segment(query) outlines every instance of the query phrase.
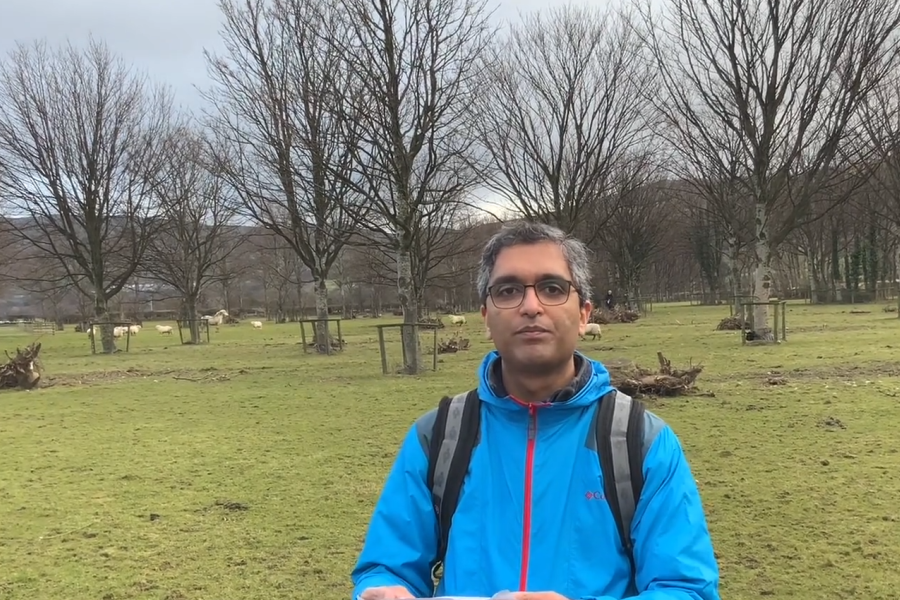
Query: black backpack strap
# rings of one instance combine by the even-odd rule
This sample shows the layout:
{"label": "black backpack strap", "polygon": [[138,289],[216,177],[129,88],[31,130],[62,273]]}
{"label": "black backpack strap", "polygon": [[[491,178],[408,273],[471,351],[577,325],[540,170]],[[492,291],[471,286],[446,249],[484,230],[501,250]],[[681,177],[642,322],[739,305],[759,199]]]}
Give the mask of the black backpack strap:
{"label": "black backpack strap", "polygon": [[439,404],[430,443],[429,456],[428,485],[432,493],[432,498],[439,525],[439,546],[431,575],[437,579],[437,573],[446,553],[450,529],[472,453],[479,439],[480,427],[480,400],[476,389],[451,397],[444,397]]}
{"label": "black backpack strap", "polygon": [[616,521],[622,543],[630,559],[633,575],[635,571],[631,526],[643,485],[643,430],[645,409],[642,403],[616,390],[604,396],[599,405],[596,432],[596,443],[604,480],[604,491]]}

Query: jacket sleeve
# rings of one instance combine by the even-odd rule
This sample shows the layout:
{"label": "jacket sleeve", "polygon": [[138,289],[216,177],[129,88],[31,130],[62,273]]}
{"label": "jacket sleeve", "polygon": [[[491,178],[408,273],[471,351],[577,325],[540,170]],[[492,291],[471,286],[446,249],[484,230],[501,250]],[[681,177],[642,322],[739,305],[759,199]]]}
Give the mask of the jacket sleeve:
{"label": "jacket sleeve", "polygon": [[669,426],[665,425],[660,430],[645,457],[644,466],[645,481],[632,526],[637,588],[640,592],[636,598],[640,600],[720,600],[718,588],[719,572],[698,488],[678,438]]}
{"label": "jacket sleeve", "polygon": [[431,566],[436,554],[438,534],[437,521],[432,504],[431,493],[427,486],[428,459],[417,431],[417,426],[413,426],[403,442],[372,514],[361,553],[351,576],[354,586],[352,599],[369,587],[402,585],[418,598],[433,596]]}

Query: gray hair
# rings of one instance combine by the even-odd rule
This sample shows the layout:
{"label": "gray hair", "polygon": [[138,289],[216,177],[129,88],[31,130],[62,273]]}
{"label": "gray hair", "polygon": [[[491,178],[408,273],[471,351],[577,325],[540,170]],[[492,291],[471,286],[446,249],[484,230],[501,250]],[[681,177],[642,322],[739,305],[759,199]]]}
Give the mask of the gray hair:
{"label": "gray hair", "polygon": [[489,281],[498,256],[503,249],[519,245],[552,242],[559,244],[572,276],[573,283],[580,295],[581,304],[592,299],[591,278],[589,256],[589,251],[586,245],[578,239],[569,236],[559,228],[541,223],[523,221],[507,225],[491,237],[485,245],[480,260],[477,284],[477,290],[482,303],[487,301]]}

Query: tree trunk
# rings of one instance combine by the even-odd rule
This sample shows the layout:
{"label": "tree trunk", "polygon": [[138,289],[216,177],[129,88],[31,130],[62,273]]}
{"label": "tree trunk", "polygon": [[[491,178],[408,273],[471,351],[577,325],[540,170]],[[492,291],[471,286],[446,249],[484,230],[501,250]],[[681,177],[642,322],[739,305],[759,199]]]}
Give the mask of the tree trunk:
{"label": "tree trunk", "polygon": [[774,341],[773,331],[768,322],[769,314],[768,302],[770,298],[771,279],[770,262],[770,247],[767,232],[767,210],[764,203],[756,203],[756,262],[754,270],[754,301],[758,303],[754,308],[754,332],[757,340],[768,341]]}
{"label": "tree trunk", "polygon": [[[900,244],[898,244],[895,251],[895,257],[894,261],[895,263],[894,268],[895,272],[900,273]],[[898,292],[897,297],[897,317],[900,318],[900,292]],[[894,281],[892,278],[892,285],[894,285]]]}
{"label": "tree trunk", "polygon": [[816,265],[814,261],[814,250],[810,247],[807,252],[806,263],[807,277],[809,289],[810,304],[819,304],[818,283]]}
{"label": "tree trunk", "polygon": [[399,302],[403,312],[403,322],[405,326],[401,328],[403,352],[403,373],[413,375],[419,373],[422,362],[417,329],[418,315],[417,299],[413,289],[412,268],[411,264],[410,245],[403,240],[401,244],[397,259],[398,271],[398,290]]}
{"label": "tree trunk", "polygon": [[641,294],[640,279],[634,278],[630,286],[630,291],[632,299],[632,303],[631,310],[635,310],[643,313],[643,302],[641,298]]}
{"label": "tree trunk", "polygon": [[222,292],[223,308],[230,313],[231,313],[229,290],[231,286],[231,278],[223,279],[221,284]]}
{"label": "tree trunk", "polygon": [[733,237],[728,236],[725,240],[725,250],[723,254],[723,261],[725,269],[726,288],[731,296],[729,300],[732,305],[734,315],[739,315],[741,310],[740,287],[740,275],[737,256],[738,252],[737,240]]}
{"label": "tree trunk", "polygon": [[[329,317],[328,310],[328,300],[327,281],[324,273],[315,273],[316,284],[315,301],[317,319],[326,319]],[[316,323],[316,348],[319,353],[328,353],[331,341],[329,334],[328,321],[323,320]]]}
{"label": "tree trunk", "polygon": [[831,233],[831,274],[830,278],[831,284],[831,302],[841,302],[840,293],[838,287],[838,282],[841,278],[841,259],[839,249],[838,231],[834,228]]}
{"label": "tree trunk", "polygon": [[298,305],[299,317],[301,320],[305,318],[305,312],[303,292],[303,285],[302,281],[297,283]]}
{"label": "tree trunk", "polygon": [[200,332],[200,327],[196,308],[197,304],[197,298],[189,295],[183,299],[182,306],[182,320],[188,322],[191,344],[197,344],[201,343]]}
{"label": "tree trunk", "polygon": [[103,354],[113,354],[116,350],[115,340],[113,334],[114,325],[108,323],[111,320],[108,309],[108,301],[105,296],[102,289],[96,289],[94,297],[94,310],[95,320],[104,324],[100,325],[100,338]]}

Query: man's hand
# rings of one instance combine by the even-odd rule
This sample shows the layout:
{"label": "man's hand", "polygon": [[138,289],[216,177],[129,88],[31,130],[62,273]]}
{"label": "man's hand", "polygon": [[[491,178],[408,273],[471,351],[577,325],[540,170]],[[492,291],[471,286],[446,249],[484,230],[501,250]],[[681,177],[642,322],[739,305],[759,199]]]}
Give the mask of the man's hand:
{"label": "man's hand", "polygon": [[568,600],[563,596],[555,592],[546,591],[542,592],[514,592],[509,595],[512,600]]}
{"label": "man's hand", "polygon": [[415,597],[404,587],[402,586],[383,586],[365,589],[360,595],[360,600],[407,600]]}

